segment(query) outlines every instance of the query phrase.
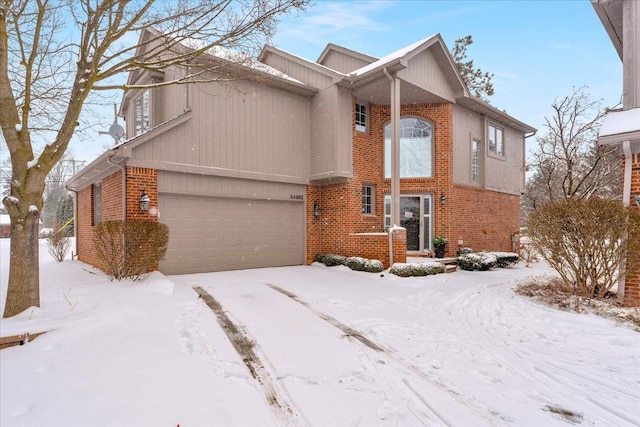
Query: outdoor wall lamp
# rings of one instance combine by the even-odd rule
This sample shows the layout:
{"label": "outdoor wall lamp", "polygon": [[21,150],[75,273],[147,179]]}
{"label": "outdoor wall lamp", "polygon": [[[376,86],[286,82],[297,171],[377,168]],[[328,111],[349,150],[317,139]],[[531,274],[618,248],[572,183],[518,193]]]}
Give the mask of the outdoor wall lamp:
{"label": "outdoor wall lamp", "polygon": [[640,193],[639,193],[635,195],[635,202],[638,208],[640,208]]}
{"label": "outdoor wall lamp", "polygon": [[444,205],[446,203],[447,199],[444,193],[442,193],[439,199],[440,203],[440,204]]}
{"label": "outdoor wall lamp", "polygon": [[314,217],[316,218],[320,217],[320,214],[321,210],[318,203],[314,203],[313,208]]}
{"label": "outdoor wall lamp", "polygon": [[140,209],[143,211],[148,211],[150,206],[150,199],[148,195],[146,194],[145,190],[142,190],[140,198]]}

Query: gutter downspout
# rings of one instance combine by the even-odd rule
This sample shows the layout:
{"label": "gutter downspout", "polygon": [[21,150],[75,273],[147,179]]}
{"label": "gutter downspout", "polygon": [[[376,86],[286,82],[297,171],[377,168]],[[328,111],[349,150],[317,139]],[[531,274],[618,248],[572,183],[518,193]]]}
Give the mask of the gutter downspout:
{"label": "gutter downspout", "polygon": [[124,166],[111,160],[115,156],[115,152],[113,155],[107,157],[107,161],[108,163],[117,167],[122,170],[122,204],[123,208],[122,217],[122,221],[126,221],[127,204],[126,193],[126,182],[127,184],[126,175],[126,158]]}
{"label": "gutter downspout", "polygon": [[529,134],[525,134],[524,137],[524,145],[525,143],[523,154],[523,163],[524,167],[523,180],[523,191],[526,190],[527,174],[527,164],[526,159],[527,155],[526,142],[527,139],[536,135],[537,131],[538,130],[535,130]]}
{"label": "gutter downspout", "polygon": [[[625,167],[623,177],[623,204],[626,208],[630,205],[631,195],[632,160],[630,140],[622,141],[622,149],[625,160]],[[626,267],[626,257],[624,257],[619,267],[620,275],[618,282],[618,290],[617,295],[620,302],[624,301],[626,279],[625,275]]]}

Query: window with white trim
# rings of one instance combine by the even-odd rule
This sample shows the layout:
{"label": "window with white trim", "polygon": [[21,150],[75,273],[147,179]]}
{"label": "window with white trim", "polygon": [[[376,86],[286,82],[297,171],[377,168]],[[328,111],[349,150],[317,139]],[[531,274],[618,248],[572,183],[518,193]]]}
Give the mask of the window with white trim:
{"label": "window with white trim", "polygon": [[356,102],[355,107],[355,127],[356,131],[365,133],[367,130],[367,105],[365,104]]}
{"label": "window with white trim", "polygon": [[135,124],[135,128],[134,130],[136,136],[143,133],[150,129],[150,98],[149,91],[145,89],[134,101],[134,105],[135,115],[134,120]]}
{"label": "window with white trim", "polygon": [[504,150],[503,129],[493,125],[489,125],[488,146],[489,152],[497,155],[504,156]]}
{"label": "window with white trim", "polygon": [[101,223],[101,208],[102,204],[101,189],[101,184],[92,184],[92,208],[93,212],[92,225],[95,226]]}
{"label": "window with white trim", "polygon": [[[427,121],[421,118],[411,117],[405,117],[400,120],[400,178],[433,177],[433,162],[432,125]],[[385,143],[385,178],[391,178],[391,124],[389,123],[384,127]]]}
{"label": "window with white trim", "polygon": [[375,187],[372,185],[362,185],[362,213],[366,215],[375,215]]}
{"label": "window with white trim", "polygon": [[480,183],[480,141],[473,139],[471,146],[471,178],[473,182]]}

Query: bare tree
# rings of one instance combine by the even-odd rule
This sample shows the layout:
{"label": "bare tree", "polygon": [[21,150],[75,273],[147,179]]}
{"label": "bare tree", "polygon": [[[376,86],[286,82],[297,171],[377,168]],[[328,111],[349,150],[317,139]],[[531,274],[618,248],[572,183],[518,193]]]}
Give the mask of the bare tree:
{"label": "bare tree", "polygon": [[494,94],[493,84],[491,81],[493,75],[478,68],[474,68],[474,64],[473,60],[467,60],[467,49],[473,42],[472,36],[468,35],[462,38],[457,39],[451,53],[455,64],[462,78],[473,95],[485,101]]}
{"label": "bare tree", "polygon": [[621,181],[620,155],[615,147],[602,146],[597,143],[598,131],[605,113],[600,107],[600,103],[591,99],[582,88],[575,88],[571,94],[552,103],[552,115],[545,118],[546,134],[536,139],[538,146],[533,153],[529,166],[533,171],[533,175],[529,178],[522,199],[522,208],[525,214],[550,202],[556,202],[571,198],[584,198],[594,195],[606,198],[619,198]]}
{"label": "bare tree", "polygon": [[[39,306],[38,216],[42,208],[46,177],[64,154],[74,133],[80,128],[81,112],[96,91],[118,88],[124,90],[135,88],[117,82],[113,77],[137,70],[160,70],[175,65],[194,70],[178,80],[162,84],[184,84],[197,81],[206,65],[198,62],[200,54],[215,47],[235,49],[242,52],[252,51],[274,32],[277,18],[283,14],[306,7],[308,0],[191,0],[169,1],[137,0],[3,0],[0,4],[0,125],[11,159],[10,195],[2,198],[11,218],[11,246],[9,280],[4,317],[10,317],[32,306]],[[145,27],[155,28],[154,37],[142,40],[136,36]],[[140,47],[145,47],[145,55],[135,56]],[[182,49],[186,41],[192,42],[192,49]],[[185,67],[197,62],[200,67]]]}

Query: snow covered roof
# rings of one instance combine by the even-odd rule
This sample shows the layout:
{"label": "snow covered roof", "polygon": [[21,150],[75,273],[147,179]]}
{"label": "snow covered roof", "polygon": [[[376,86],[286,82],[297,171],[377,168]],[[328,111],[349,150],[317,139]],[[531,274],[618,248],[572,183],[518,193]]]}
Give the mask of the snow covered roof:
{"label": "snow covered roof", "polygon": [[400,59],[404,57],[413,51],[417,49],[426,43],[438,36],[434,35],[428,37],[385,56],[374,62],[361,68],[356,70],[348,75],[354,77],[360,76],[368,72],[381,67],[394,61]]}
{"label": "snow covered roof", "polygon": [[[211,47],[204,52],[217,58],[261,72],[299,84],[304,85],[304,83],[290,76],[285,73],[259,61],[246,53],[236,51],[217,45]],[[204,48],[207,44],[205,41],[191,38],[183,38],[178,42],[187,48],[196,50]]]}
{"label": "snow covered roof", "polygon": [[0,214],[0,224],[5,225],[11,224],[10,217],[8,214]]}
{"label": "snow covered roof", "polygon": [[605,117],[599,133],[599,142],[602,144],[616,144],[627,140],[633,142],[640,142],[640,108],[634,108],[634,109],[611,111],[607,113]]}

